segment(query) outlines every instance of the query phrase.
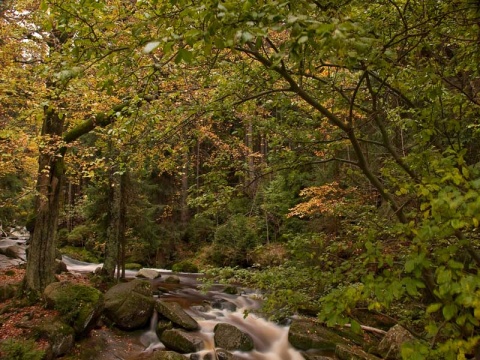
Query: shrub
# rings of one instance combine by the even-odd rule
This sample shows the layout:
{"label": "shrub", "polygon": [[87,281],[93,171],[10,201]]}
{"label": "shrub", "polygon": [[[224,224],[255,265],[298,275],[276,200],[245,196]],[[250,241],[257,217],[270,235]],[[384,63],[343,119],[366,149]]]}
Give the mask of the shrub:
{"label": "shrub", "polygon": [[100,259],[94,254],[84,248],[80,248],[71,246],[67,246],[61,249],[61,253],[70,257],[76,260],[93,263],[99,263]]}
{"label": "shrub", "polygon": [[26,340],[8,339],[0,343],[0,353],[2,359],[17,360],[42,360],[45,355],[44,351],[37,348],[36,343],[32,340]]}
{"label": "shrub", "polygon": [[140,264],[136,263],[126,263],[125,265],[125,269],[128,270],[139,270],[144,267]]}
{"label": "shrub", "polygon": [[187,260],[174,264],[171,269],[175,272],[183,272],[192,273],[196,273],[199,271],[198,266]]}
{"label": "shrub", "polygon": [[84,246],[87,240],[91,237],[93,232],[92,231],[90,227],[91,226],[84,225],[80,225],[76,227],[67,235],[67,240],[68,244],[75,246]]}
{"label": "shrub", "polygon": [[214,220],[203,214],[199,214],[190,220],[186,230],[185,237],[188,242],[194,245],[198,245],[206,242],[211,242],[213,239],[215,231],[215,224]]}
{"label": "shrub", "polygon": [[232,266],[246,266],[250,265],[248,257],[248,252],[254,248],[259,244],[256,228],[255,218],[248,218],[242,214],[238,214],[233,216],[224,224],[218,227],[215,233],[214,246],[212,257],[213,265],[223,266],[227,265]]}
{"label": "shrub", "polygon": [[64,228],[61,229],[57,231],[57,243],[60,245],[58,246],[63,246],[67,245],[68,237],[69,233],[68,229]]}

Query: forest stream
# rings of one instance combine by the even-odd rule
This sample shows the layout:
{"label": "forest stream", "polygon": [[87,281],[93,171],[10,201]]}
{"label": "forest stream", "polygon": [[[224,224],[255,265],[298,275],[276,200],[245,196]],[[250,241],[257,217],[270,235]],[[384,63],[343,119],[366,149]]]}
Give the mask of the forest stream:
{"label": "forest stream", "polygon": [[[164,282],[164,278],[172,274],[169,270],[160,270],[163,276],[155,280],[151,280],[153,289],[162,289],[160,297],[164,300],[177,302],[199,323],[200,329],[196,334],[203,339],[205,345],[204,350],[197,353],[197,359],[211,358],[206,356],[214,351],[214,327],[219,322],[232,324],[251,336],[255,344],[255,350],[250,352],[234,352],[235,355],[242,359],[257,360],[298,360],[305,358],[288,343],[288,326],[280,326],[252,313],[260,306],[259,294],[254,291],[245,291],[238,295],[229,295],[221,292],[222,287],[218,285],[207,291],[200,291],[201,281],[201,274],[175,273],[180,279],[180,284],[168,284]],[[138,358],[141,353],[164,348],[155,332],[158,314],[154,313],[151,323],[150,328],[140,332],[133,332],[128,337],[128,341],[123,337],[103,329],[99,336],[103,338],[104,342],[117,343],[98,351],[95,358],[101,360]],[[66,264],[69,271],[73,273],[85,273],[94,271],[100,264],[92,264],[74,260],[64,256],[63,260]],[[228,304],[219,308],[211,308],[205,304],[217,304],[215,303]],[[126,277],[131,278],[135,277],[137,271],[126,271]]]}

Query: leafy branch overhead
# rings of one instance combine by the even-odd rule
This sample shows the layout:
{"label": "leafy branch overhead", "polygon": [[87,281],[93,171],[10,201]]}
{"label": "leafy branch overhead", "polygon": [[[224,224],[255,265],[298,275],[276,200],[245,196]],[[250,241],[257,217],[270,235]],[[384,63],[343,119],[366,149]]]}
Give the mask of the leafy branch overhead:
{"label": "leafy branch overhead", "polygon": [[149,266],[169,266],[178,261],[194,261],[195,265],[236,266],[250,270],[226,271],[234,280],[266,291],[265,308],[278,318],[306,309],[328,325],[348,324],[361,332],[361,322],[381,315],[408,328],[417,340],[402,349],[404,358],[470,358],[477,354],[480,314],[478,298],[480,179],[480,98],[479,5],[469,0],[441,1],[406,0],[346,1],[163,0],[127,2],[86,0],[82,1],[4,1],[0,6],[0,122],[0,223],[35,223],[25,286],[38,293],[54,279],[55,237],[70,253],[81,248],[106,262],[105,276],[113,277],[115,267],[124,268],[127,260]]}

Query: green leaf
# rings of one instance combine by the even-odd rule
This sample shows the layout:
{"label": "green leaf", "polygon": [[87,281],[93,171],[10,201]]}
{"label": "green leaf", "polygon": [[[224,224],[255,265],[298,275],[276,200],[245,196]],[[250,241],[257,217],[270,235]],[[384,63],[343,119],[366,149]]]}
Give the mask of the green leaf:
{"label": "green leaf", "polygon": [[453,303],[450,303],[443,307],[442,312],[445,319],[446,320],[448,321],[452,319],[457,313],[458,309],[457,310],[457,305]]}
{"label": "green leaf", "polygon": [[440,303],[436,303],[429,305],[426,310],[426,312],[430,314],[431,313],[435,312],[441,309],[443,305]]}
{"label": "green leaf", "polygon": [[351,329],[354,333],[359,334],[363,333],[362,332],[362,329],[360,325],[357,321],[353,320],[351,322]]}
{"label": "green leaf", "polygon": [[308,41],[309,38],[308,35],[304,35],[300,37],[297,41],[298,44],[302,44]]}
{"label": "green leaf", "polygon": [[193,54],[191,51],[182,48],[182,49],[179,50],[177,55],[175,59],[175,63],[178,64],[182,61],[183,61],[186,63],[190,63],[193,59]]}

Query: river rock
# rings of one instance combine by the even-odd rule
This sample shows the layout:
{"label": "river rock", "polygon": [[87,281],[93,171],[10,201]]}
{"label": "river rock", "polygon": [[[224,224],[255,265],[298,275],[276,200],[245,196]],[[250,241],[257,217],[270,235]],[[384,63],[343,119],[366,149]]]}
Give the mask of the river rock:
{"label": "river rock", "polygon": [[171,330],[165,330],[162,334],[160,338],[161,342],[168,348],[175,351],[182,353],[191,353],[199,351],[204,348],[204,344],[202,339],[192,334],[179,329],[173,329]]}
{"label": "river rock", "polygon": [[315,354],[310,353],[306,352],[302,352],[302,356],[303,356],[305,360],[333,360],[334,358],[326,356]]}
{"label": "river rock", "polygon": [[149,321],[153,313],[155,301],[152,295],[152,289],[149,282],[136,279],[133,281],[116,285],[106,292],[105,297],[105,315],[118,327],[125,330],[131,330],[144,327]]}
{"label": "river rock", "polygon": [[176,352],[170,351],[155,351],[147,355],[143,355],[138,359],[145,360],[187,360],[189,359],[185,356]]}
{"label": "river rock", "polygon": [[62,322],[57,320],[52,321],[45,321],[40,325],[34,328],[36,335],[40,338],[46,339],[49,344],[48,352],[51,358],[56,358],[68,354],[72,349],[74,345],[75,339],[75,332],[73,328]]}
{"label": "river rock", "polygon": [[228,286],[226,286],[223,290],[224,293],[232,295],[236,295],[238,294],[238,290],[236,286],[230,285]]}
{"label": "river rock", "polygon": [[290,327],[288,337],[290,344],[297,349],[306,350],[313,349],[334,351],[338,344],[348,344],[348,341],[333,331],[311,320],[305,319],[294,319]]}
{"label": "river rock", "polygon": [[174,275],[169,275],[164,281],[165,283],[172,284],[179,284],[180,282],[180,278],[178,276]]}
{"label": "river rock", "polygon": [[103,294],[98,290],[89,286],[64,281],[50,284],[45,288],[43,295],[48,306],[56,309],[59,311],[66,323],[72,326],[77,335],[84,335],[95,326],[103,310],[104,300]]}
{"label": "river rock", "polygon": [[228,350],[232,351],[236,350],[245,351],[249,351],[253,350],[254,346],[253,340],[248,334],[243,332],[236,327],[230,324],[224,323],[220,323],[215,326],[214,331],[214,336],[215,346]]}
{"label": "river rock", "polygon": [[223,349],[215,349],[216,359],[221,360],[240,360],[243,358],[240,358],[237,356]]}
{"label": "river rock", "polygon": [[139,270],[136,276],[137,277],[141,278],[154,279],[161,277],[161,273],[158,270],[152,269],[143,268]]}
{"label": "river rock", "polygon": [[4,249],[4,255],[5,255],[10,258],[17,259],[26,260],[25,250],[23,247],[16,245],[12,245],[7,247]]}
{"label": "river rock", "polygon": [[218,359],[213,356],[215,356],[214,353],[210,352],[202,354],[198,353],[194,353],[190,355],[190,360],[216,360]]}
{"label": "river rock", "polygon": [[171,321],[163,319],[159,319],[159,320],[156,327],[156,333],[159,338],[160,338],[162,333],[166,330],[169,330],[173,328],[173,325]]}
{"label": "river rock", "polygon": [[178,303],[159,300],[156,303],[155,307],[159,314],[171,321],[173,323],[185,329],[194,331],[199,329],[198,323],[189,315],[184,311]]}
{"label": "river rock", "polygon": [[373,355],[367,353],[361,349],[360,348],[343,345],[337,345],[335,352],[336,357],[340,360],[380,360],[379,358]]}
{"label": "river rock", "polygon": [[60,274],[64,272],[68,272],[67,266],[63,261],[56,259],[55,262],[55,272],[56,274]]}
{"label": "river rock", "polygon": [[404,342],[410,341],[414,339],[413,335],[407,330],[400,325],[397,324],[390,329],[384,337],[380,343],[378,347],[378,352],[383,358],[391,360],[402,359],[401,354],[401,347]]}
{"label": "river rock", "polygon": [[212,303],[212,307],[215,309],[227,310],[233,312],[237,310],[237,306],[233,303],[227,300],[223,299],[217,299]]}

